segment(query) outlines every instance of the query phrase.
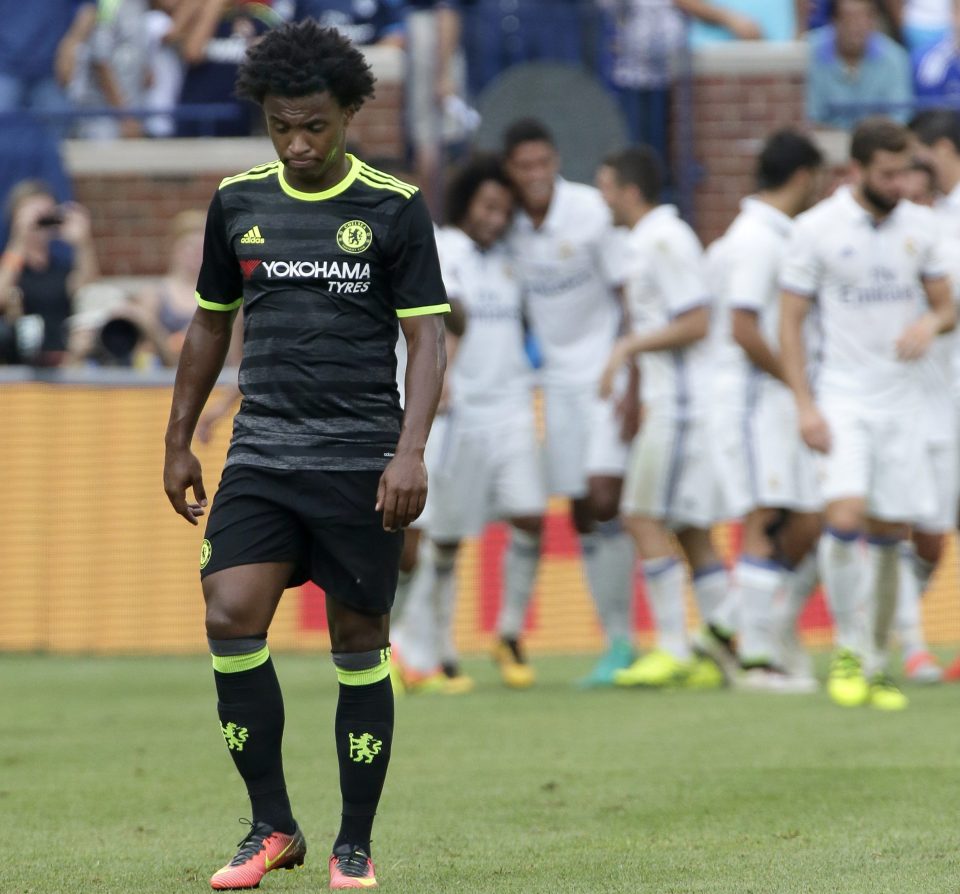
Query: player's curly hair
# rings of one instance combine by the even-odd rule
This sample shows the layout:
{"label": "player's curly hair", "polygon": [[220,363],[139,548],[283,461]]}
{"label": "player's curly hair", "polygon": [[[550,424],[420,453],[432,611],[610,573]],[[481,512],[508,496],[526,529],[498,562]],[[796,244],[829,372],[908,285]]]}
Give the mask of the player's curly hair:
{"label": "player's curly hair", "polygon": [[374,93],[374,77],[363,55],[349,40],[334,28],[323,28],[310,18],[296,23],[287,24],[266,33],[262,39],[249,48],[237,74],[236,94],[262,105],[265,96],[297,97],[328,91],[343,109],[358,110]]}
{"label": "player's curly hair", "polygon": [[493,181],[512,191],[511,183],[504,171],[500,158],[495,154],[479,153],[470,158],[465,164],[456,171],[446,189],[445,215],[447,224],[458,226],[466,219],[471,203],[478,190],[486,181]]}

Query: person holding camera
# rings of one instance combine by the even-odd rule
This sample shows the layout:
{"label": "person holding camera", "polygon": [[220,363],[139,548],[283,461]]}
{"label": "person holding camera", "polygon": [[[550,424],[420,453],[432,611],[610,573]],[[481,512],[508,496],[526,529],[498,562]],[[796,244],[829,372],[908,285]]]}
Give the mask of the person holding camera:
{"label": "person holding camera", "polygon": [[27,180],[14,187],[8,199],[8,212],[11,224],[11,235],[0,258],[0,315],[5,319],[20,314],[39,317],[43,322],[43,335],[35,361],[36,366],[58,366],[63,362],[67,347],[66,319],[72,315],[74,298],[80,288],[99,277],[99,268],[93,244],[89,213],[83,206],[72,202],[58,205],[49,187],[41,181]]}

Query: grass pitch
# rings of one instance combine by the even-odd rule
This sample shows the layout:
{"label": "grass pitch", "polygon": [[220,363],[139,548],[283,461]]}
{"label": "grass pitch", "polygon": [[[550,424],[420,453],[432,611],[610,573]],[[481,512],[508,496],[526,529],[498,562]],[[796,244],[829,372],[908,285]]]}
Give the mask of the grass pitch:
{"label": "grass pitch", "polygon": [[[384,892],[630,892],[655,894],[945,894],[960,891],[958,776],[960,686],[910,690],[913,705],[901,715],[834,708],[824,696],[782,697],[736,693],[576,692],[569,683],[589,668],[588,658],[538,660],[540,684],[530,692],[504,692],[485,661],[467,662],[481,686],[472,696],[409,696],[398,703],[393,762],[373,841],[379,877]],[[203,892],[210,874],[227,860],[245,831],[235,820],[250,813],[218,728],[212,673],[205,659],[77,659],[2,655],[2,726],[0,730],[0,813],[7,831],[7,852],[0,864],[2,894],[69,894],[73,892]],[[337,684],[328,656],[276,656],[287,709],[286,768],[294,809],[311,847],[304,869],[269,874],[260,888],[268,892],[317,892],[327,887],[326,860],[337,826],[339,801],[332,727]]]}

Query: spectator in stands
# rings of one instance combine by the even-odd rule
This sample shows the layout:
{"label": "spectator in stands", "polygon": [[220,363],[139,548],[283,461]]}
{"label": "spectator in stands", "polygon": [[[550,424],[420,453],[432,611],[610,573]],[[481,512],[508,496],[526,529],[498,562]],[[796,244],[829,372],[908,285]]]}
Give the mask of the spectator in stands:
{"label": "spectator in stands", "polygon": [[581,65],[587,51],[585,45],[592,21],[589,8],[577,0],[474,0],[463,4],[463,38],[467,61],[469,93],[476,96],[501,72],[512,65],[528,61],[545,60]]}
{"label": "spectator in stands", "polygon": [[[96,109],[108,107],[118,110],[144,108],[147,87],[151,74],[151,48],[148,30],[145,26],[148,9],[148,0],[99,0],[96,26],[82,48],[69,93],[77,109]],[[75,128],[76,135],[84,138],[105,139],[142,136],[143,126],[137,117],[80,117]]]}
{"label": "spectator in stands", "polygon": [[[242,136],[250,134],[260,119],[260,113],[253,104],[235,99],[233,91],[236,73],[248,47],[260,36],[284,21],[279,13],[264,3],[247,0],[183,0],[174,13],[174,26],[167,39],[179,47],[187,67],[180,97],[181,112],[188,111],[190,106],[215,104],[232,108],[216,115],[197,109],[196,114],[180,119],[177,129],[177,136]],[[180,12],[185,4],[188,13]]]}
{"label": "spectator in stands", "polygon": [[950,36],[955,4],[954,0],[905,0],[902,5],[901,27],[904,40],[908,49],[914,57],[918,57],[931,47]]}
{"label": "spectator in stands", "polygon": [[0,259],[0,305],[15,299],[17,289],[22,297],[22,313],[42,316],[44,327],[39,365],[58,365],[63,361],[67,345],[66,320],[72,314],[74,297],[80,288],[98,277],[99,269],[92,238],[89,215],[86,209],[75,203],[57,204],[50,188],[40,181],[25,181],[13,189],[8,201],[8,212],[11,223],[11,236]]}
{"label": "spectator in stands", "polygon": [[298,21],[307,18],[314,18],[322,27],[334,27],[358,46],[385,45],[404,46],[404,30],[399,0],[296,0],[294,19]]}
{"label": "spectator in stands", "polygon": [[[133,298],[132,305],[142,311],[144,316],[139,319],[145,340],[153,344],[158,358],[165,366],[176,366],[187,328],[197,307],[195,290],[201,264],[206,213],[201,210],[185,210],[175,216],[170,229],[171,240],[168,267],[165,275]],[[238,365],[241,339],[234,337],[227,365]]]}
{"label": "spectator in stands", "polygon": [[924,52],[915,57],[915,84],[917,97],[921,105],[948,105],[955,108],[960,102],[960,0],[954,0],[953,26],[940,41],[931,46]]}
{"label": "spectator in stands", "polygon": [[909,57],[905,49],[877,29],[877,0],[835,0],[831,24],[810,33],[810,62],[807,86],[807,112],[811,121],[840,128],[851,128],[861,119],[881,111],[902,122],[909,117],[913,94]]}
{"label": "spectator in stands", "polygon": [[664,163],[667,159],[667,138],[670,89],[674,56],[684,47],[686,39],[685,25],[679,9],[683,3],[665,0],[598,0],[611,21],[610,73],[609,79],[625,117],[631,142],[653,146]]}
{"label": "spectator in stands", "polygon": [[23,2],[8,2],[3,5],[3,25],[0,29],[0,114],[25,109],[45,113],[66,113],[70,108],[64,89],[73,77],[80,45],[92,29],[96,14],[96,4],[87,0],[47,0],[42,4]]}
{"label": "spectator in stands", "polygon": [[441,166],[446,147],[464,141],[479,122],[479,115],[462,100],[465,89],[465,59],[460,46],[462,19],[457,0],[405,0],[405,24],[407,43],[406,112],[407,135],[413,154],[415,177],[435,217],[440,220],[443,188]]}
{"label": "spectator in stands", "polygon": [[798,29],[797,4],[803,4],[803,0],[708,0],[674,0],[676,7],[691,17],[690,43],[693,48],[712,43],[739,40],[791,41],[797,37]]}

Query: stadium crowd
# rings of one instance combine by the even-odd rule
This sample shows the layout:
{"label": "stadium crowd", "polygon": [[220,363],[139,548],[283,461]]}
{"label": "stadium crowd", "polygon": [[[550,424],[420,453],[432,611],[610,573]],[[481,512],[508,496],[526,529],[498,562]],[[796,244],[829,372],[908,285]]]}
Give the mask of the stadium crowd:
{"label": "stadium crowd", "polygon": [[[771,692],[808,692],[817,685],[797,635],[797,617],[818,583],[824,586],[838,631],[828,688],[835,701],[895,710],[907,704],[888,672],[890,638],[899,641],[909,678],[936,683],[945,676],[923,639],[919,603],[956,521],[958,481],[953,361],[952,241],[959,239],[960,113],[948,109],[960,88],[960,2],[705,0],[394,2],[383,0],[276,0],[272,3],[186,0],[60,0],[41,18],[36,7],[10,3],[0,50],[0,112],[18,123],[3,130],[4,154],[50,160],[57,140],[246,135],[259,131],[259,120],[231,94],[237,65],[256,37],[281,22],[310,17],[341,30],[357,44],[395,46],[408,54],[407,132],[415,180],[430,177],[437,141],[468,141],[475,99],[511,64],[541,59],[588,64],[619,101],[634,147],[608,156],[591,186],[564,180],[553,134],[538,121],[524,119],[508,128],[500,156],[460,156],[449,181],[437,242],[447,290],[467,318],[463,334],[451,334],[447,393],[427,451],[432,485],[427,511],[407,540],[396,609],[395,684],[407,691],[467,691],[452,636],[455,565],[460,543],[494,519],[510,522],[496,656],[505,684],[523,689],[536,679],[522,647],[523,622],[539,564],[547,496],[566,496],[608,649],[583,685],[716,687],[728,683]],[[68,199],[63,173],[22,164],[4,199],[8,233],[0,263],[0,363],[173,366],[190,316],[202,249],[203,212],[188,210],[171,222],[168,271],[105,317],[74,315],[77,292],[99,276],[88,211]],[[824,159],[814,142],[797,130],[772,133],[757,157],[757,187],[724,237],[707,250],[667,200],[664,161],[674,58],[687,47],[732,40],[791,40],[803,35],[811,47],[807,113],[812,123],[854,131],[850,182],[823,199]],[[638,658],[632,641],[631,602],[636,562],[644,576],[658,637],[656,649]],[[710,543],[712,524],[743,519],[744,551],[731,573]],[[682,606],[690,583],[705,627],[691,640]],[[201,437],[234,403],[228,397],[201,420]],[[533,384],[542,388],[545,436],[538,442]],[[431,129],[424,105],[454,119]]]}

